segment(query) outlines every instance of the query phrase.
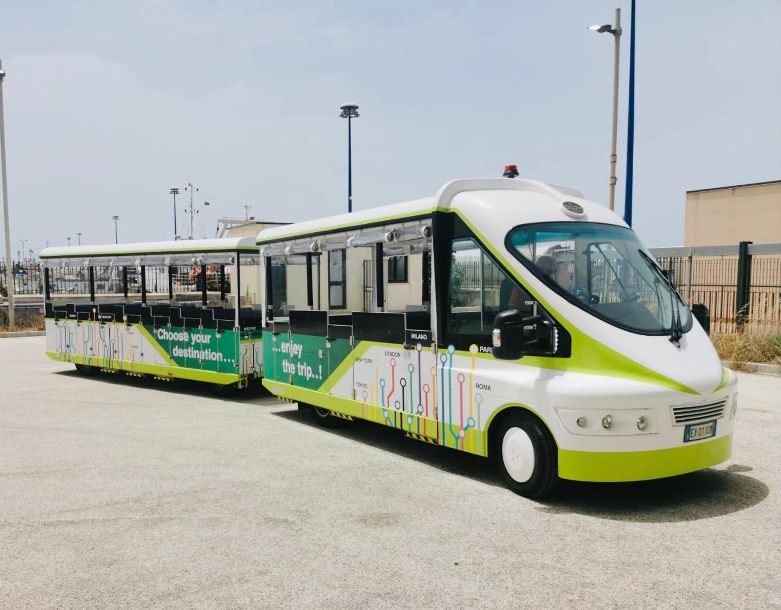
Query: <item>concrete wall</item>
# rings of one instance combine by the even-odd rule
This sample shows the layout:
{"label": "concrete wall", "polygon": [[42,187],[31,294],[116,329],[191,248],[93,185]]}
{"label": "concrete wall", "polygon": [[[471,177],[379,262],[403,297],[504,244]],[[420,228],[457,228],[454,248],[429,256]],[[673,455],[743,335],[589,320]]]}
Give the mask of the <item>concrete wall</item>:
{"label": "concrete wall", "polygon": [[751,241],[755,243],[781,243],[781,181],[765,183],[687,192],[685,214],[685,246],[733,245],[743,241]]}
{"label": "concrete wall", "polygon": [[[16,328],[38,328],[43,324],[44,310],[43,303],[22,302],[21,304],[17,302],[14,308]],[[0,306],[0,328],[7,330],[8,322],[8,302],[3,302]]]}

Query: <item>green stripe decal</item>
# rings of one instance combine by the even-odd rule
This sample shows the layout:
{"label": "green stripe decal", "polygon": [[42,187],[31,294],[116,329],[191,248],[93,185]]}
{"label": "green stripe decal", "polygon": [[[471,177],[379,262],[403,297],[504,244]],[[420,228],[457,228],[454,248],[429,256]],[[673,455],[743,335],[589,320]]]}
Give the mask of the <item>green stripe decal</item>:
{"label": "green stripe decal", "polygon": [[730,377],[730,373],[729,369],[722,367],[722,377],[719,385],[714,388],[713,392],[717,392],[723,388],[728,384]]}
{"label": "green stripe decal", "polygon": [[[110,362],[111,366],[98,366],[110,370],[117,370],[132,373],[139,373],[174,378],[206,382],[224,385],[240,382],[242,378],[239,374],[224,373],[185,368],[174,365],[172,366],[150,364],[112,359]],[[96,358],[46,351],[47,356],[56,361],[94,366]]]}
{"label": "green stripe decal", "polygon": [[147,329],[142,325],[134,325],[152,346],[155,350],[166,362],[168,366],[174,367],[178,367],[177,363],[171,359],[169,355]]}

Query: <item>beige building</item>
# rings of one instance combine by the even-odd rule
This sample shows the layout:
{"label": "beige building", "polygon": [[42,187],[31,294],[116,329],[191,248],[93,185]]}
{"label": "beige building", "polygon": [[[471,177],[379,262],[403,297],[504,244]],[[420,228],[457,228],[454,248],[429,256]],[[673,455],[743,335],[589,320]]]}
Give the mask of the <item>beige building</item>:
{"label": "beige building", "polygon": [[699,190],[686,191],[684,246],[704,246],[733,245],[743,241],[750,241],[756,243],[781,243],[781,180]]}

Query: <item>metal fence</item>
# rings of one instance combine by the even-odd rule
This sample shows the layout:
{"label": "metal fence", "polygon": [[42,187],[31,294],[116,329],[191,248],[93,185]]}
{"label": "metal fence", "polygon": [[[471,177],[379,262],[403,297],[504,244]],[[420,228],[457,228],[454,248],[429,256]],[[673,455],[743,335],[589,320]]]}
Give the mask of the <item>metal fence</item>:
{"label": "metal fence", "polygon": [[744,242],[734,246],[718,246],[651,249],[659,264],[666,272],[688,304],[703,303],[709,308],[711,319],[711,329],[717,332],[733,332],[739,327],[746,327],[758,332],[781,333],[781,244],[753,244]]}
{"label": "metal fence", "polygon": [[[29,259],[19,262],[13,262],[14,292],[20,295],[42,295],[43,291],[43,272],[39,261],[33,259]],[[5,261],[0,261],[0,294],[6,297],[6,266]]]}

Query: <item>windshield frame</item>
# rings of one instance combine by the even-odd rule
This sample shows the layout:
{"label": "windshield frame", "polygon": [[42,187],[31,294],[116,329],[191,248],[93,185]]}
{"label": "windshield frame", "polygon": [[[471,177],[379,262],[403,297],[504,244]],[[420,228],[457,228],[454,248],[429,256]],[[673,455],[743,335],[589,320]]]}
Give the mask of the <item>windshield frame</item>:
{"label": "windshield frame", "polygon": [[[611,223],[551,220],[540,222],[519,224],[511,228],[505,236],[504,245],[508,252],[546,286],[569,302],[588,314],[613,326],[632,333],[647,336],[674,336],[678,330],[682,334],[688,333],[693,328],[693,315],[673,284],[665,275],[661,268],[650,254],[631,228]],[[638,250],[644,263],[649,266],[655,281],[667,286],[676,300],[678,315],[671,308],[669,326],[655,330],[644,329],[624,324],[615,319],[605,315],[594,309],[545,275],[533,262],[525,257],[512,243],[512,236],[520,229],[528,229],[543,228],[563,224],[587,225],[594,227],[603,226],[630,232],[635,238],[639,246]],[[686,313],[685,317],[680,314],[681,306]],[[573,237],[576,231],[573,226]]]}

